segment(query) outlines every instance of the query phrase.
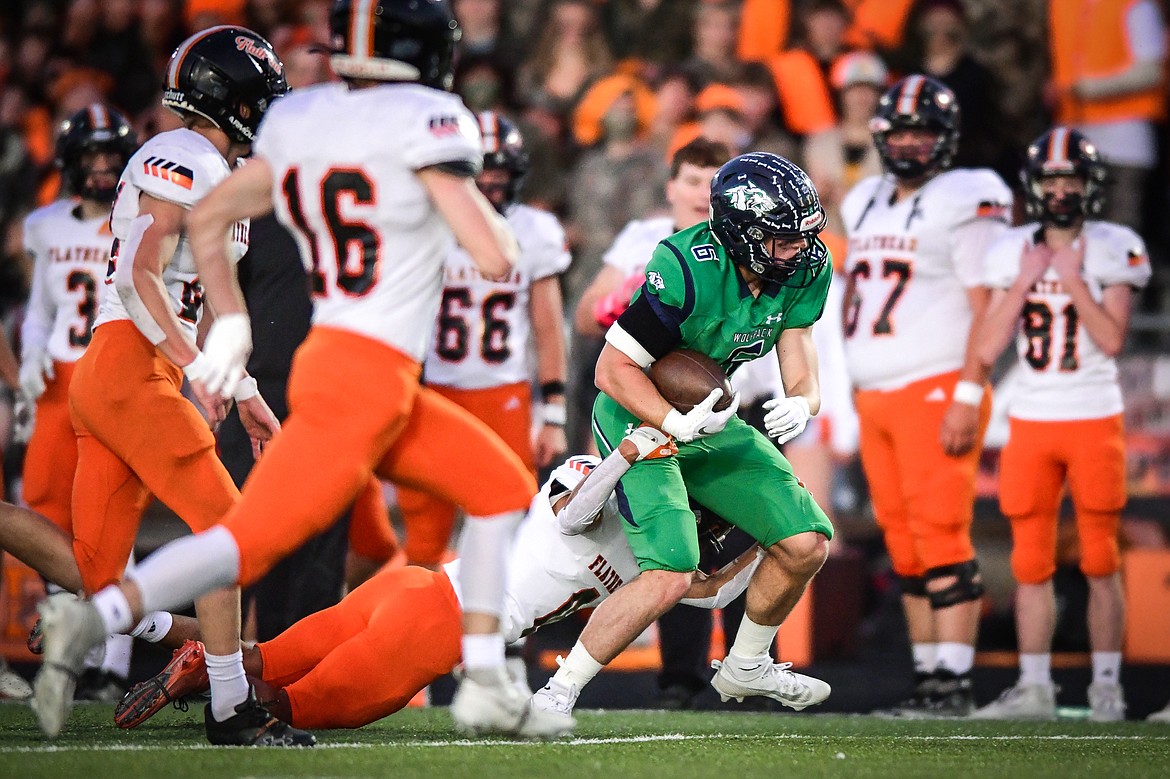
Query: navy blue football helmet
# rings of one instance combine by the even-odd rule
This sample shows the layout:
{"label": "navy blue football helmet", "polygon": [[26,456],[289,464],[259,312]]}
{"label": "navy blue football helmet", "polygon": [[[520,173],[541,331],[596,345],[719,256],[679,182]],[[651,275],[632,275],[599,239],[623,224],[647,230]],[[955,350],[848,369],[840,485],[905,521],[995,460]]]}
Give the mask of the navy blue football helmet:
{"label": "navy blue football helmet", "polygon": [[[768,281],[799,288],[809,286],[827,264],[829,256],[827,248],[817,236],[826,225],[827,217],[812,181],[802,169],[787,159],[773,153],[755,152],[735,157],[720,168],[712,180],[710,216],[710,230],[733,261]],[[781,259],[772,256],[771,243],[773,239],[787,240],[804,239],[805,245],[793,258]]]}
{"label": "navy blue football helmet", "polygon": [[[55,161],[62,173],[69,190],[78,196],[103,202],[112,202],[116,191],[116,179],[138,147],[136,134],[129,122],[121,113],[101,103],[93,103],[62,122],[57,135]],[[87,186],[90,170],[83,162],[85,152],[102,151],[113,152],[119,156],[120,162],[114,176],[114,186],[97,189]]]}
{"label": "navy blue football helmet", "polygon": [[330,59],[334,71],[343,78],[398,82],[417,82],[426,86],[449,91],[453,83],[455,47],[461,36],[461,31],[447,0],[335,0],[330,19],[334,51]]}
{"label": "navy blue football helmet", "polygon": [[477,116],[484,150],[483,170],[503,170],[509,175],[508,183],[504,186],[501,201],[497,206],[501,211],[515,202],[520,188],[529,169],[530,159],[521,134],[517,126],[496,111],[481,111]]}

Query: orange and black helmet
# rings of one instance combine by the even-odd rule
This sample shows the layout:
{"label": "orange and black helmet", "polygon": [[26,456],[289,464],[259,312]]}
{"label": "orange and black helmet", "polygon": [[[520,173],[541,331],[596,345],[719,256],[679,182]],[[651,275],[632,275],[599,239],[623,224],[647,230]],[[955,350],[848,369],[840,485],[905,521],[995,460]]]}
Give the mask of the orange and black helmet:
{"label": "orange and black helmet", "polygon": [[[1104,205],[1103,189],[1106,173],[1099,152],[1089,139],[1079,131],[1065,126],[1058,126],[1044,133],[1029,145],[1021,177],[1025,192],[1028,215],[1058,227],[1070,227],[1079,219],[1099,215]],[[1067,194],[1058,199],[1044,193],[1041,184],[1041,179],[1054,176],[1073,176],[1081,178],[1085,185],[1084,194]]]}
{"label": "orange and black helmet", "polygon": [[343,78],[396,82],[416,82],[426,86],[449,91],[453,82],[455,46],[462,34],[447,0],[336,0],[331,12],[332,54],[329,60],[335,72]]}
{"label": "orange and black helmet", "polygon": [[235,142],[247,144],[254,142],[258,125],[272,101],[289,91],[283,65],[269,42],[257,33],[243,27],[224,25],[204,30],[188,38],[173,53],[166,71],[162,103],[176,112],[201,115],[211,121]]}
{"label": "orange and black helmet", "polygon": [[136,134],[127,119],[117,111],[101,103],[92,103],[62,122],[58,131],[55,150],[55,161],[63,176],[66,184],[72,193],[82,197],[111,203],[117,187],[105,188],[98,190],[87,187],[86,182],[90,172],[82,161],[86,152],[100,151],[113,152],[121,158],[116,173],[120,172],[138,147]]}

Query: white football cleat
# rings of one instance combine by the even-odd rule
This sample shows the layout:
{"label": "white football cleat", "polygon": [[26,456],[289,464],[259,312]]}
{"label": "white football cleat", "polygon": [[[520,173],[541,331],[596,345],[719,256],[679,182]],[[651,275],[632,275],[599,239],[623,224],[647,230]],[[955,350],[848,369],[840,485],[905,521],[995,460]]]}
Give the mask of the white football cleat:
{"label": "white football cleat", "polygon": [[530,702],[530,720],[536,720],[540,723],[532,726],[546,730],[539,737],[550,738],[570,735],[575,727],[576,723],[572,713],[581,689],[575,685],[565,685],[554,678],[550,678],[547,684],[533,695]]}
{"label": "white football cleat", "polygon": [[24,678],[9,668],[5,659],[0,656],[0,700],[28,700],[33,694],[33,689]]}
{"label": "white football cleat", "polygon": [[1170,724],[1170,703],[1165,708],[1150,714],[1146,719],[1147,722],[1164,723]]}
{"label": "white football cleat", "polygon": [[971,713],[970,718],[980,720],[1041,721],[1053,721],[1057,720],[1056,703],[1056,686],[1050,682],[1046,684],[1018,684],[1003,691],[997,699]]}
{"label": "white football cleat", "polygon": [[733,698],[740,703],[745,697],[756,696],[769,697],[797,711],[822,702],[830,695],[831,687],[824,681],[790,671],[792,663],[774,663],[768,655],[744,660],[729,654],[724,661],[712,661],[711,667],[718,671],[710,681],[724,703]]}
{"label": "white football cleat", "polygon": [[1126,705],[1122,688],[1119,684],[1092,684],[1088,689],[1088,697],[1091,711],[1090,720],[1097,722],[1116,722],[1125,720]]}
{"label": "white football cleat", "polygon": [[42,730],[48,737],[55,738],[62,730],[70,714],[78,675],[83,669],[86,656],[91,649],[105,640],[106,631],[101,617],[90,601],[79,599],[71,593],[58,593],[38,604],[44,641],[43,664],[35,679],[32,706]]}
{"label": "white football cleat", "polygon": [[528,702],[502,668],[497,671],[481,670],[474,672],[464,671],[450,708],[457,729],[462,733],[473,736],[492,734],[514,735],[518,733],[528,714]]}
{"label": "white football cleat", "polygon": [[524,698],[530,698],[533,693],[528,684],[528,678],[527,665],[522,657],[506,657],[505,662],[505,668],[509,678],[512,683]]}

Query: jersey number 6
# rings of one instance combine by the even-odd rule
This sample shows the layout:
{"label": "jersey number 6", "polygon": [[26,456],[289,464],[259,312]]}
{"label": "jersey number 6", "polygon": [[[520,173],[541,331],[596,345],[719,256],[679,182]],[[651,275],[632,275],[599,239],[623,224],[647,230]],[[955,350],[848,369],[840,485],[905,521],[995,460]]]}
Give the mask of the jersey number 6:
{"label": "jersey number 6", "polygon": [[[892,334],[894,329],[892,312],[903,293],[906,285],[912,275],[912,266],[909,261],[890,259],[885,259],[882,263],[881,275],[883,279],[894,277],[895,281],[872,327],[872,332],[875,336]],[[857,288],[859,279],[868,279],[872,276],[869,261],[859,260],[850,273],[853,292],[851,299],[846,304],[843,328],[845,337],[853,336],[858,326],[862,301]]]}
{"label": "jersey number 6", "polygon": [[[329,276],[334,275],[334,284],[345,294],[357,297],[366,294],[377,281],[380,256],[380,238],[376,230],[365,222],[344,218],[339,205],[343,196],[353,204],[372,206],[376,201],[375,185],[365,172],[358,169],[331,169],[322,179],[318,188],[316,203],[309,203],[302,199],[299,170],[295,167],[288,170],[282,182],[282,190],[292,221],[311,250],[311,291],[316,296],[326,295]],[[336,273],[329,275],[323,265],[317,230],[310,226],[306,206],[321,216],[313,221],[323,221]]]}

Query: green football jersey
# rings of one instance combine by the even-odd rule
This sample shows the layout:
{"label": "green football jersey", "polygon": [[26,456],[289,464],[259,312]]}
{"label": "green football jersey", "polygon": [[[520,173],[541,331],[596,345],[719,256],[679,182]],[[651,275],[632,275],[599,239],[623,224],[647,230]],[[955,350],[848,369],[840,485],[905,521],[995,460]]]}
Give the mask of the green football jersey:
{"label": "green football jersey", "polygon": [[809,327],[819,319],[823,312],[832,275],[831,263],[826,263],[811,285],[803,288],[793,288],[765,281],[758,297],[754,297],[740,273],[705,222],[670,236],[658,244],[646,268],[647,280],[635,297],[645,294],[652,296],[651,305],[660,320],[681,335],[676,348],[694,350],[707,355],[720,364],[729,376],[742,364],[771,353],[782,330]]}

